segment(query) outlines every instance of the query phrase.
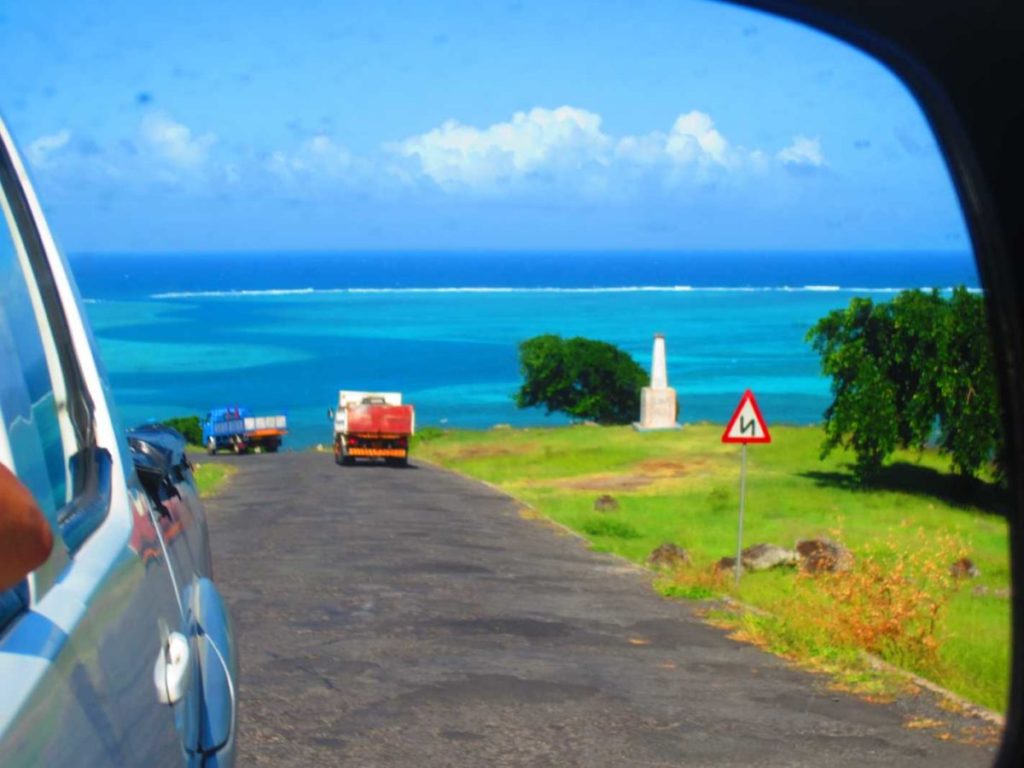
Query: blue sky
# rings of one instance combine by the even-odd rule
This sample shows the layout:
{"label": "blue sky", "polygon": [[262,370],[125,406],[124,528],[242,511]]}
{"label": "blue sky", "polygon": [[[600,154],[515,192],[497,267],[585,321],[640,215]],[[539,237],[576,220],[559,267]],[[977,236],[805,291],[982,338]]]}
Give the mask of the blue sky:
{"label": "blue sky", "polygon": [[967,249],[968,240],[954,192],[930,130],[905,89],[883,67],[832,39],[787,22],[712,2],[505,2],[358,3],[237,1],[68,3],[36,0],[0,6],[0,40],[8,75],[0,83],[0,107],[26,158],[58,236],[68,251],[175,251],[297,249]]}

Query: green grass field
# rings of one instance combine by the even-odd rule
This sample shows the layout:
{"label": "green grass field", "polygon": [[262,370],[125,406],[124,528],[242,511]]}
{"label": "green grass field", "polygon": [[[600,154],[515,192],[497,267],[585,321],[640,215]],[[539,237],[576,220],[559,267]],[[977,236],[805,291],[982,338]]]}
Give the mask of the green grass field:
{"label": "green grass field", "polygon": [[194,473],[201,498],[215,493],[237,472],[237,468],[230,465],[219,463],[199,461],[194,464]]}
{"label": "green grass field", "polygon": [[[747,574],[736,591],[729,578],[711,576],[713,563],[736,552],[740,447],[720,444],[721,426],[698,424],[676,432],[639,433],[627,427],[571,427],[511,430],[424,432],[413,454],[494,484],[554,520],[586,536],[595,548],[641,562],[662,542],[674,542],[689,551],[694,565],[659,585],[664,593],[695,597],[727,593],[772,615],[733,620],[742,635],[778,652],[823,666],[855,667],[862,646],[984,706],[1003,712],[1007,695],[1010,652],[1009,559],[1007,533],[998,488],[985,482],[965,484],[948,473],[948,462],[933,452],[898,454],[877,483],[867,489],[854,485],[847,466],[850,457],[837,452],[824,461],[819,458],[822,433],[818,427],[772,427],[773,444],[749,447],[744,546],[765,542],[791,547],[800,539],[826,537],[840,541],[854,552],[858,565],[845,582],[839,577],[800,577],[793,569]],[[960,555],[968,555],[981,571],[978,578],[955,583],[947,574],[948,565]],[[594,500],[605,493],[614,496],[621,508],[612,512],[594,512]],[[863,612],[876,614],[873,625],[849,606],[877,591]],[[912,614],[898,631],[889,626],[905,613]]]}

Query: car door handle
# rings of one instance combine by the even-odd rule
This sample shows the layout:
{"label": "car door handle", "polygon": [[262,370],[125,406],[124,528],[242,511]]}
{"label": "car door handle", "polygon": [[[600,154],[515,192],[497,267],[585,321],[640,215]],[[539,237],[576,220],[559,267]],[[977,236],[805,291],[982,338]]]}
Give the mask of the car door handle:
{"label": "car door handle", "polygon": [[191,679],[191,654],[188,639],[179,632],[170,632],[167,637],[154,665],[154,682],[161,703],[173,705],[183,700]]}

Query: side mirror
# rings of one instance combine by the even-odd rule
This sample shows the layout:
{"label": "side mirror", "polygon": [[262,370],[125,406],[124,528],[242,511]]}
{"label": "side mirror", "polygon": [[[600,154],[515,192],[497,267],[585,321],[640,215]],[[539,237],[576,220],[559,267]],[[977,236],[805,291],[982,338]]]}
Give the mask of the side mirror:
{"label": "side mirror", "polygon": [[327,419],[333,421],[334,419],[334,411],[332,408],[328,408],[327,411]]}
{"label": "side mirror", "polygon": [[28,489],[4,466],[0,464],[0,592],[16,585],[47,560],[52,549],[54,540],[50,526]]}

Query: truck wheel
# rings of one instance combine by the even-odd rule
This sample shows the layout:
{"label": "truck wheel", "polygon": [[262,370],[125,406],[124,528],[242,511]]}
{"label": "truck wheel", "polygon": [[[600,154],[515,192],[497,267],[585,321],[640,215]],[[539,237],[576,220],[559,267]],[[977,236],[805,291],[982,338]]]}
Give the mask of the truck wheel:
{"label": "truck wheel", "polygon": [[354,464],[354,458],[348,455],[346,445],[343,439],[339,438],[334,447],[335,459],[337,464],[345,466],[350,466]]}
{"label": "truck wheel", "polygon": [[215,438],[211,436],[207,442],[207,451],[209,455],[214,455],[217,451],[217,443]]}
{"label": "truck wheel", "polygon": [[277,453],[279,446],[279,442],[271,442],[266,445],[266,451],[269,453]]}

